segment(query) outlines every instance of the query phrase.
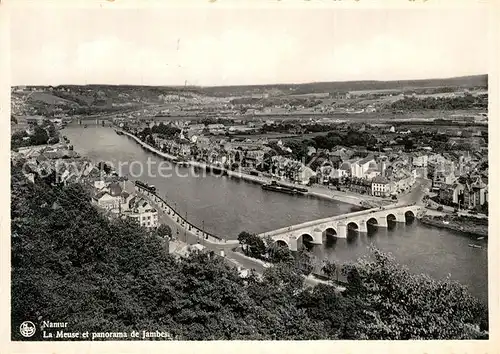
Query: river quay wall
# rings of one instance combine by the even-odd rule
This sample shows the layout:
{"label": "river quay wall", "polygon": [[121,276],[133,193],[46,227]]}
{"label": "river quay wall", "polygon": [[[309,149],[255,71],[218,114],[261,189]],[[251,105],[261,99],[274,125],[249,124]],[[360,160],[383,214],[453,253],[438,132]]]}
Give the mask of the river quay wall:
{"label": "river quay wall", "polygon": [[[232,171],[219,166],[212,165],[201,162],[189,160],[191,161],[183,161],[182,163],[195,167],[205,169],[215,169],[220,170],[220,175],[227,175],[228,177],[237,178],[245,181],[263,185],[271,182],[273,179],[263,176],[256,176],[244,173],[240,171]],[[326,188],[313,187],[304,195],[311,197],[324,199],[332,201],[339,201],[348,204],[359,206],[363,206],[363,199],[360,197],[337,193],[335,194]],[[125,131],[121,131],[122,133],[135,141],[144,148],[152,152],[161,157],[173,162],[177,161],[177,157],[161,151],[144,142],[137,137]],[[294,187],[298,186],[291,183],[284,183],[284,184]]]}

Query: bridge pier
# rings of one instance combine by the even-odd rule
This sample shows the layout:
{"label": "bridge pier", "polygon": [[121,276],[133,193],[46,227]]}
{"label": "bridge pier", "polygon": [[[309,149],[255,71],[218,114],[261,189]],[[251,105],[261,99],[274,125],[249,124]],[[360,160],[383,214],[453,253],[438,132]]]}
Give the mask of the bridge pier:
{"label": "bridge pier", "polygon": [[289,247],[291,251],[298,251],[297,239],[292,237],[289,237]]}
{"label": "bridge pier", "polygon": [[396,222],[401,222],[405,223],[406,221],[405,215],[402,213],[397,213],[395,214],[396,218]]}
{"label": "bridge pier", "polygon": [[358,224],[359,224],[358,232],[362,232],[366,233],[368,232],[367,225],[366,221],[365,220],[361,220]]}
{"label": "bridge pier", "polygon": [[343,223],[342,224],[338,224],[337,229],[337,233],[336,237],[339,238],[347,238],[347,225]]}
{"label": "bridge pier", "polygon": [[388,227],[387,218],[387,217],[383,216],[385,217],[381,217],[377,218],[377,226],[382,227]]}
{"label": "bridge pier", "polygon": [[315,228],[313,231],[312,235],[313,239],[312,244],[317,244],[321,245],[323,241],[323,236],[322,232],[319,228]]}

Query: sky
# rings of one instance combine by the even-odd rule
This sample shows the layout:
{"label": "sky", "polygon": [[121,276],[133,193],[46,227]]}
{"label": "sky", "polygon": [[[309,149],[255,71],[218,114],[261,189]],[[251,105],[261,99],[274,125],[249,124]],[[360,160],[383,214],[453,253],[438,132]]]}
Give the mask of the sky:
{"label": "sky", "polygon": [[108,84],[168,85],[191,85],[208,86],[364,80],[397,80],[427,78],[439,78],[488,73],[488,17],[486,8],[393,10],[367,9],[255,9],[227,8],[201,9],[111,9],[107,8],[52,10],[11,8],[10,26],[11,30],[11,85]]}

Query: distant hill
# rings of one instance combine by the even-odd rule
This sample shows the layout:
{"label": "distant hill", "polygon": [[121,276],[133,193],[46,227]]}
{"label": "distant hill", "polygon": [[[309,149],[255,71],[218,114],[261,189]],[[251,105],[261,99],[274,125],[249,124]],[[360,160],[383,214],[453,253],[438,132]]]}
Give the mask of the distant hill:
{"label": "distant hill", "polygon": [[354,81],[332,82],[318,82],[299,84],[280,84],[258,85],[224,86],[201,87],[193,86],[150,86],[128,85],[62,85],[54,87],[50,86],[29,86],[32,88],[45,90],[49,89],[51,94],[60,98],[77,103],[81,106],[92,105],[104,105],[109,104],[109,100],[116,102],[157,102],[160,95],[177,94],[188,96],[197,95],[218,96],[218,97],[258,95],[267,94],[274,96],[295,94],[324,93],[330,93],[367,90],[406,90],[418,88],[445,87],[451,87],[459,89],[488,86],[488,75],[468,76],[449,78],[414,80],[384,81]]}
{"label": "distant hill", "polygon": [[299,84],[252,85],[246,86],[232,86],[204,87],[200,90],[209,95],[222,96],[233,96],[253,94],[260,94],[272,91],[278,91],[284,94],[301,94],[325,92],[338,92],[368,90],[406,90],[414,88],[447,87],[467,88],[488,86],[488,75],[475,75],[450,78],[411,80],[385,81],[354,81],[332,82],[319,82]]}

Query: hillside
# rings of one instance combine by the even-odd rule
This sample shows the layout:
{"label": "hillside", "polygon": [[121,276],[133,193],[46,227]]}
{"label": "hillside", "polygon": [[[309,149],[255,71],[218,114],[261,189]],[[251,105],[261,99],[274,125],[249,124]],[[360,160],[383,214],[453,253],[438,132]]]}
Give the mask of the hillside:
{"label": "hillside", "polygon": [[299,84],[283,84],[228,86],[197,87],[191,86],[150,86],[128,85],[63,85],[54,87],[38,86],[31,86],[32,89],[45,90],[50,90],[52,94],[61,98],[71,100],[81,104],[102,104],[106,101],[100,99],[104,97],[115,101],[157,102],[160,95],[181,95],[185,96],[200,95],[227,96],[237,96],[268,93],[272,95],[287,94],[299,94],[333,92],[378,90],[408,90],[418,88],[451,87],[458,89],[480,87],[488,87],[488,75],[476,75],[450,78],[414,80],[388,81],[354,81],[332,82],[318,82]]}
{"label": "hillside", "polygon": [[207,94],[221,96],[235,96],[249,94],[258,94],[273,90],[281,92],[284,94],[300,94],[324,92],[361,91],[359,90],[405,90],[417,88],[446,87],[449,86],[459,88],[488,87],[488,75],[476,75],[470,76],[436,79],[411,80],[391,81],[355,81],[333,82],[322,82],[298,84],[257,85],[251,86],[233,86],[205,87],[201,90]]}
{"label": "hillside", "polygon": [[[125,333],[124,339],[130,339],[125,335],[133,330],[162,331],[182,340],[230,340],[386,339],[470,339],[487,338],[487,309],[460,284],[449,281],[436,281],[428,277],[412,274],[389,257],[377,252],[369,263],[363,262],[343,267],[348,280],[347,290],[340,295],[333,287],[321,285],[309,289],[303,288],[303,279],[293,264],[285,260],[265,270],[262,280],[253,274],[244,280],[220,258],[212,254],[200,253],[179,260],[164,251],[164,240],[155,232],[149,232],[130,222],[108,219],[90,203],[90,197],[81,185],[52,186],[50,177],[29,182],[23,174],[23,163],[12,164],[11,187],[12,191],[11,208],[11,270],[12,294],[11,327],[16,330],[24,320],[30,319],[38,325],[45,320],[68,322],[68,332],[106,332]],[[18,331],[12,330],[12,340],[23,340]],[[40,330],[30,340],[41,340]]]}

